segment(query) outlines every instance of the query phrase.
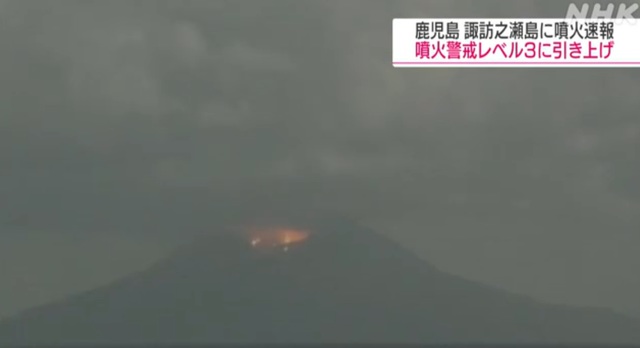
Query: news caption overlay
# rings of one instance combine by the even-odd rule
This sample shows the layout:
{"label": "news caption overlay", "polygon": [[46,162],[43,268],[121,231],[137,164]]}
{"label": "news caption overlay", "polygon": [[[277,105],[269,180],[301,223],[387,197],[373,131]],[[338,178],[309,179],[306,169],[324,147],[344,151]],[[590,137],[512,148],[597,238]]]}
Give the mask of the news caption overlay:
{"label": "news caption overlay", "polygon": [[393,19],[393,67],[477,67],[600,67],[629,67],[640,68],[640,23],[610,19],[439,19]]}

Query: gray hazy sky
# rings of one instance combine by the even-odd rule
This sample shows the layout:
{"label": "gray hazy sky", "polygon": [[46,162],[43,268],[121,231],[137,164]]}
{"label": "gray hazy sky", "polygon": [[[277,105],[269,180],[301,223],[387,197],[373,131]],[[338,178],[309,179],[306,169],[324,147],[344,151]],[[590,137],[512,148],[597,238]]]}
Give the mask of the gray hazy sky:
{"label": "gray hazy sky", "polygon": [[0,316],[99,284],[144,266],[194,234],[257,214],[305,214],[318,211],[340,212],[360,220],[411,248],[442,269],[550,302],[604,306],[640,313],[640,181],[640,71],[629,69],[439,69],[394,69],[391,65],[391,20],[395,17],[563,17],[566,13],[568,1],[426,1],[281,1],[14,0],[0,2]]}

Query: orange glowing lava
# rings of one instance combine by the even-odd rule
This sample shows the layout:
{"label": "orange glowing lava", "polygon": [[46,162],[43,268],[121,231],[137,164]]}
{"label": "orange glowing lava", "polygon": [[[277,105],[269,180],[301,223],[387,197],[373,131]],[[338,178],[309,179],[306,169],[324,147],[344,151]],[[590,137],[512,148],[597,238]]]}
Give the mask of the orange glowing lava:
{"label": "orange glowing lava", "polygon": [[285,247],[285,251],[288,250],[288,246],[302,242],[309,237],[309,232],[304,230],[289,228],[257,228],[250,231],[250,243],[254,248],[275,247],[281,246]]}

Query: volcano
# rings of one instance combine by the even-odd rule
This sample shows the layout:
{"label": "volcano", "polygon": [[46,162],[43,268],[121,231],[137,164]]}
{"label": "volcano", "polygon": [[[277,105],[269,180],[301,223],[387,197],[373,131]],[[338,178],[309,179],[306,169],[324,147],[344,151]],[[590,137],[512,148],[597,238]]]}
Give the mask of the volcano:
{"label": "volcano", "polygon": [[[308,229],[273,229],[268,232],[244,234],[233,233],[212,235],[182,249],[148,269],[106,286],[71,297],[63,301],[32,309],[0,323],[0,342],[5,344],[133,344],[270,343],[597,343],[640,343],[640,322],[605,309],[579,308],[545,304],[442,272],[381,235],[353,224],[341,222],[316,226]],[[263,240],[270,240],[270,248],[256,247]]]}

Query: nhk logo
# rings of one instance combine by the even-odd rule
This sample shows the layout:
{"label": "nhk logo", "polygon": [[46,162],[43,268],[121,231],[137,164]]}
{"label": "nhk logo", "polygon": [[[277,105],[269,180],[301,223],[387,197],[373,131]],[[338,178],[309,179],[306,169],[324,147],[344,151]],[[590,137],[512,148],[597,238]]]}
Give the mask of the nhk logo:
{"label": "nhk logo", "polygon": [[[591,5],[584,3],[580,8],[575,3],[571,3],[568,8],[566,19],[570,20],[575,19],[614,19],[619,23],[626,21],[632,24],[637,23],[634,14],[640,6],[636,3],[628,6],[627,4],[623,3],[619,4],[616,12],[616,4],[610,3],[605,7],[598,3]],[[589,14],[589,10],[591,10],[590,17]]]}

